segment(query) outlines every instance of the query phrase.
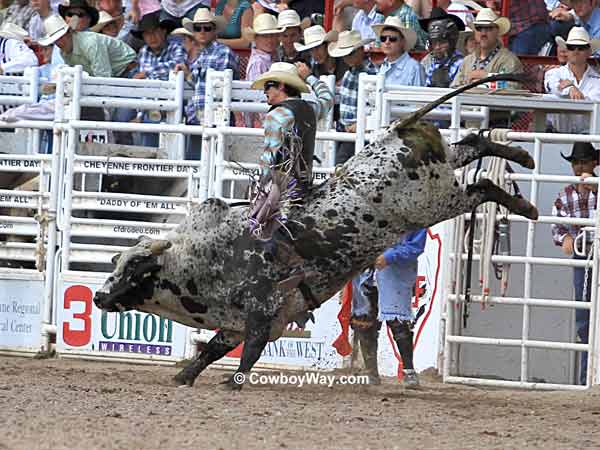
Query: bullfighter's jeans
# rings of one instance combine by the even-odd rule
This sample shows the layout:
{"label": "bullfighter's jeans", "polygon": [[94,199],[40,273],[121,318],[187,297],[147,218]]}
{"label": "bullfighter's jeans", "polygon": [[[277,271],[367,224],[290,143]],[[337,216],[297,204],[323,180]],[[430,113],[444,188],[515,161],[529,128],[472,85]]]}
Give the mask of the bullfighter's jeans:
{"label": "bullfighter's jeans", "polygon": [[[578,267],[574,268],[573,277],[575,296],[575,301],[584,301],[589,302],[591,297],[592,275],[592,271],[588,269],[588,275],[586,291],[584,296],[584,289],[586,269]],[[587,344],[589,336],[589,310],[576,309],[576,331],[581,343]],[[586,385],[588,352],[581,352],[579,382],[582,385]],[[574,259],[587,259],[586,257],[574,255]]]}

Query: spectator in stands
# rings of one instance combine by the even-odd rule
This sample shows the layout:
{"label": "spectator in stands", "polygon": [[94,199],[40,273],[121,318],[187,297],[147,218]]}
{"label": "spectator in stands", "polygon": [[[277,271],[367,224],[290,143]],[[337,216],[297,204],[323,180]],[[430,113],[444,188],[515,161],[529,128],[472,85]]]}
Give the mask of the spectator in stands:
{"label": "spectator in stands", "polygon": [[182,26],[182,19],[185,18],[192,19],[200,8],[210,9],[211,4],[211,0],[161,0],[161,11],[160,18],[161,22],[166,21],[172,29],[178,28]]}
{"label": "spectator in stands", "polygon": [[304,44],[297,42],[293,44],[298,52],[310,52],[311,56],[310,65],[312,72],[317,78],[324,75],[336,75],[336,82],[341,80],[346,70],[345,66],[341,60],[332,57],[328,54],[327,47],[327,43],[337,40],[338,33],[335,31],[326,32],[324,28],[319,25],[315,25],[304,30]]}
{"label": "spectator in stands", "polygon": [[569,3],[573,10],[576,16],[575,24],[584,28],[592,39],[600,38],[600,8],[596,7],[592,0],[571,0]]}
{"label": "spectator in stands", "polygon": [[[552,113],[554,114],[547,114],[546,119],[546,132],[559,132],[563,127],[561,124],[561,114]],[[544,92],[549,93],[551,92],[550,84],[558,77],[560,77],[559,70],[560,67],[555,67],[546,71],[544,75]],[[557,46],[557,59],[560,65],[563,66],[567,64],[568,60],[568,51],[566,47]]]}
{"label": "spectator in stands", "polygon": [[[358,81],[360,73],[377,74],[377,69],[365,54],[364,46],[374,41],[370,38],[362,38],[358,31],[342,31],[335,42],[331,42],[328,46],[329,55],[334,58],[342,58],[349,67],[342,80],[340,90],[340,119],[337,126],[337,131],[354,133],[356,131],[358,88]],[[335,165],[342,164],[354,155],[355,142],[338,143],[335,160]]]}
{"label": "spectator in stands", "polygon": [[94,26],[90,28],[90,32],[91,31],[99,33],[104,34],[111,37],[117,38],[120,30],[119,25],[121,22],[121,17],[112,17],[104,11],[100,11],[99,15],[99,19],[98,23]]}
{"label": "spectator in stands", "polygon": [[[451,83],[451,87],[461,86],[470,82],[487,77],[491,73],[520,73],[524,70],[519,58],[503,46],[499,38],[507,33],[510,28],[510,22],[507,18],[497,16],[495,12],[488,8],[483,8],[478,14],[472,25],[475,29],[475,38],[479,45],[478,50],[465,58],[454,81]],[[508,87],[515,89],[519,87],[517,83],[509,82]]]}
{"label": "spectator in stands", "polygon": [[571,28],[573,27],[575,18],[575,13],[566,2],[562,2],[558,0],[545,0],[546,6],[549,13],[549,19],[550,33],[553,38],[557,36],[566,37]]}
{"label": "spectator in stands", "polygon": [[425,75],[423,67],[407,53],[414,48],[417,38],[416,32],[411,29],[403,27],[399,18],[394,16],[390,16],[385,19],[383,24],[374,25],[373,29],[381,43],[381,48],[385,56],[384,62],[378,70],[385,75],[385,84],[390,85],[425,86]]}
{"label": "spectator in stands", "polygon": [[77,18],[72,27],[77,31],[84,31],[97,24],[99,17],[99,13],[97,9],[88,4],[87,0],[68,0],[67,2],[58,6],[58,10],[60,15],[70,26],[75,16]]}
{"label": "spectator in stands", "polygon": [[[548,72],[545,78],[545,85],[549,92],[560,98],[569,98],[573,100],[583,100],[600,101],[600,75],[586,62],[591,55],[600,45],[600,41],[591,39],[583,27],[573,27],[570,32],[566,41],[560,37],[556,38],[557,46],[567,49],[567,64]],[[560,119],[560,132],[571,133],[589,133],[589,119],[581,115],[571,114],[561,114]]]}
{"label": "spectator in stands", "polygon": [[[270,70],[255,80],[251,87],[255,89],[262,89],[271,108],[265,118],[263,126],[265,133],[263,153],[260,158],[261,174],[259,184],[260,188],[253,197],[249,225],[252,235],[262,240],[271,240],[270,244],[275,249],[278,244],[274,241],[289,240],[287,233],[277,233],[277,227],[286,223],[290,207],[299,204],[312,184],[312,169],[317,121],[328,113],[334,103],[334,96],[323,82],[312,75],[308,66],[301,62],[294,64],[279,62],[273,64]],[[316,112],[307,101],[301,99],[301,93],[310,93],[309,86],[317,97]],[[279,194],[275,196],[277,191],[272,186],[279,187]]]}
{"label": "spectator in stands", "polygon": [[[229,69],[233,70],[233,79],[239,79],[239,58],[231,48],[217,41],[217,34],[225,27],[225,20],[220,16],[216,16],[209,10],[201,7],[195,14],[193,20],[184,17],[182,22],[185,29],[193,33],[199,50],[198,56],[191,66],[184,64],[178,64],[175,71],[182,70],[185,74],[187,80],[194,83],[195,91],[187,111],[186,124],[198,124],[204,113],[204,109],[206,74],[209,68],[219,71]],[[201,136],[192,136],[186,159],[200,159]]]}
{"label": "spectator in stands", "polygon": [[247,65],[246,79],[253,82],[260,75],[268,71],[272,64],[278,43],[279,35],[283,30],[277,26],[277,19],[270,14],[262,14],[255,17],[253,23],[253,28],[243,31],[249,41],[255,42]]}
{"label": "spectator in stands", "polygon": [[15,24],[8,22],[4,22],[0,27],[0,75],[13,74],[20,74],[28,67],[33,67],[38,66],[38,60],[35,54],[23,41],[27,36],[27,32],[22,28]]}
{"label": "spectator in stands", "polygon": [[174,70],[176,64],[185,64],[187,60],[187,56],[185,50],[178,39],[166,39],[169,31],[168,24],[160,21],[160,12],[156,11],[142,17],[138,25],[137,29],[132,31],[133,35],[144,40],[145,45],[140,51],[138,57],[138,71],[131,77],[138,79],[146,78],[151,79],[168,80],[170,71]]}
{"label": "spectator in stands", "polygon": [[101,34],[90,32],[77,32],[72,30],[62,17],[53,15],[44,20],[45,36],[39,40],[40,45],[45,46],[55,44],[59,47],[65,63],[71,66],[80,65],[90,76],[109,77],[117,77],[126,75],[136,64],[136,55],[134,51],[121,41]]}
{"label": "spectator in stands", "polygon": [[309,55],[298,52],[293,44],[302,41],[302,27],[306,28],[308,18],[303,24],[297,12],[291,9],[282,11],[279,15],[277,21],[277,27],[283,30],[279,37],[280,42],[276,50],[276,61],[293,63],[301,61],[307,63],[309,60]]}
{"label": "spectator in stands", "polygon": [[354,7],[357,10],[352,20],[351,29],[357,31],[365,38],[371,38],[375,40],[376,36],[371,27],[376,24],[383,22],[384,18],[381,14],[378,13],[375,0],[341,0],[336,6],[336,16],[334,20],[334,28],[339,32],[343,31],[345,28],[343,21],[341,19],[343,10],[350,6]]}
{"label": "spectator in stands", "polygon": [[4,19],[4,22],[13,23],[26,30],[28,29],[30,21],[35,12],[29,3],[29,0],[16,0],[7,8]]}
{"label": "spectator in stands", "polygon": [[[597,185],[593,184],[578,183],[566,186],[559,194],[553,205],[552,215],[561,218],[592,218],[596,215],[597,193]],[[589,177],[596,177],[595,169],[599,164],[599,152],[589,143],[575,143],[569,156],[560,155],[571,164],[574,175],[583,179]],[[565,254],[576,259],[587,259],[588,255],[575,254],[575,239],[579,234],[582,227],[576,225],[554,224],[552,228],[552,235],[555,245],[560,246]],[[590,301],[592,273],[581,267],[575,267],[573,271],[574,296],[576,301]],[[587,344],[589,335],[589,310],[576,309],[576,332],[581,342]],[[586,385],[587,369],[587,352],[583,352],[581,356],[580,374],[579,381],[581,385]],[[593,235],[587,234],[588,241],[586,247],[591,252],[593,241]],[[587,289],[584,294],[584,286],[587,275]],[[580,248],[577,253],[582,253]]]}
{"label": "spectator in stands", "polygon": [[251,27],[254,17],[254,13],[249,0],[221,0],[216,4],[215,14],[224,18],[226,24],[222,32],[218,36],[218,41],[232,48],[236,49],[249,48],[250,42],[242,36],[242,30]]}
{"label": "spectator in stands", "polygon": [[171,36],[178,36],[183,39],[182,44],[187,56],[186,63],[187,66],[190,67],[196,59],[199,53],[199,48],[193,33],[182,27],[178,28],[171,32]]}
{"label": "spectator in stands", "polygon": [[428,34],[430,52],[425,57],[421,62],[425,70],[425,85],[429,87],[449,87],[456,76],[464,59],[462,53],[456,48],[460,31],[463,31],[465,27],[461,19],[457,16],[451,14],[447,14],[443,9],[435,7],[432,11],[431,17],[420,21],[422,27],[427,30]]}
{"label": "spectator in stands", "polygon": [[511,22],[511,27],[509,35],[509,47],[512,52],[518,55],[536,55],[547,42],[551,41],[552,37],[550,27],[548,23],[549,17],[544,0],[528,0],[524,1],[511,1],[509,5],[509,18]]}
{"label": "spectator in stands", "polygon": [[427,35],[420,25],[417,16],[411,7],[405,4],[404,0],[375,0],[378,11],[380,13],[385,17],[391,16],[395,16],[399,18],[404,28],[414,29],[417,34],[417,40],[416,49],[425,49],[426,45]]}
{"label": "spectator in stands", "polygon": [[53,13],[50,4],[50,0],[31,0],[30,4],[34,11],[35,11],[29,22],[28,32],[31,39],[35,41],[41,37],[44,33],[43,22],[47,17]]}

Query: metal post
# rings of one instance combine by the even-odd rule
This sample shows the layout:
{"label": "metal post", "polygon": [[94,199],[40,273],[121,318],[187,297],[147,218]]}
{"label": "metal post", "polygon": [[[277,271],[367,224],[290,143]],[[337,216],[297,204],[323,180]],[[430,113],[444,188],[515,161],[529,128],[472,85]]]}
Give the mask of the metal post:
{"label": "metal post", "polygon": [[[223,197],[223,168],[225,145],[225,135],[221,130],[217,137],[217,148],[215,162],[215,180],[214,197]],[[221,126],[229,126],[230,119],[233,73],[231,69],[228,69],[224,72],[222,88],[222,111]]]}
{"label": "metal post", "polygon": [[[210,169],[212,158],[210,142],[211,142],[210,137],[207,133],[203,133],[202,137],[201,158],[201,168],[200,191],[199,196],[201,201],[205,200],[208,198],[210,186]],[[205,88],[205,98],[204,115],[202,124],[204,128],[211,128],[213,124],[213,102],[212,91],[213,87],[212,80],[212,75],[214,70],[209,68],[206,73]]]}
{"label": "metal post", "polygon": [[366,115],[367,83],[366,81],[368,76],[365,72],[359,75],[359,84],[357,100],[357,107],[356,130],[355,154],[358,154],[364,148],[364,144],[366,132]]}

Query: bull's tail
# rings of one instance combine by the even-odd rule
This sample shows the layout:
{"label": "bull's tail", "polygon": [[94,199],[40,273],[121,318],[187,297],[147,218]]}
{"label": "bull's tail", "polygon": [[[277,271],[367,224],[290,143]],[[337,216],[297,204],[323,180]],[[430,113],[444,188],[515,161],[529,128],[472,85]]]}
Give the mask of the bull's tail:
{"label": "bull's tail", "polygon": [[526,74],[497,74],[473,82],[463,86],[449,93],[426,105],[406,118],[398,120],[390,125],[390,129],[399,129],[411,127],[413,125],[425,115],[445,102],[462,93],[487,82],[500,81],[510,81],[522,83],[528,80]]}

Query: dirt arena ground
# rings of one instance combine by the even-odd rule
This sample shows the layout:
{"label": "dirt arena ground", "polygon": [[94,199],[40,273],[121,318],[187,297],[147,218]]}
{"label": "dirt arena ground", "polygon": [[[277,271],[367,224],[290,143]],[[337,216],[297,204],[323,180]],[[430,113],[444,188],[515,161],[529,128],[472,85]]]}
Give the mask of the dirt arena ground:
{"label": "dirt arena ground", "polygon": [[191,388],[174,388],[169,383],[178,368],[91,362],[60,359],[38,360],[0,356],[0,449],[30,450],[41,449],[121,449],[125,450],[212,449],[481,449],[600,449],[600,389],[574,393],[556,392],[530,392],[484,389],[442,384],[432,376],[425,376],[420,390],[405,390],[391,378],[378,387],[354,386],[311,386],[297,387],[276,385],[245,387],[242,392],[230,392],[217,385],[223,378],[223,372],[211,369]]}

